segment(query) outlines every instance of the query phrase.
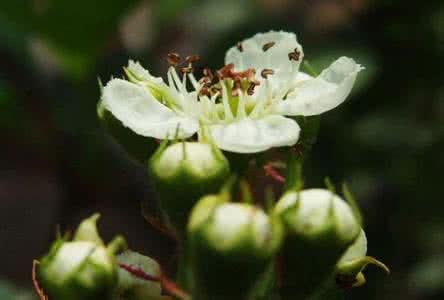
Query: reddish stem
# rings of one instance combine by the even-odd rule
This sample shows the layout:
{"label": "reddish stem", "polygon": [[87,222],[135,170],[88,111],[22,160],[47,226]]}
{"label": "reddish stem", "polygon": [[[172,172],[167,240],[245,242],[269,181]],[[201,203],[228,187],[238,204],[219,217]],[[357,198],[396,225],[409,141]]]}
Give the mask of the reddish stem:
{"label": "reddish stem", "polygon": [[130,273],[134,276],[140,279],[148,281],[152,281],[159,282],[160,280],[160,278],[148,274],[141,269],[133,266],[121,263],[118,263],[119,267],[125,270]]}
{"label": "reddish stem", "polygon": [[140,268],[125,264],[119,263],[119,267],[120,267],[133,275],[138,278],[143,280],[150,281],[159,282],[164,290],[169,294],[176,297],[183,299],[190,299],[189,294],[184,291],[175,283],[166,277],[162,271],[160,277],[153,276],[148,274]]}
{"label": "reddish stem", "polygon": [[273,179],[281,183],[283,183],[285,182],[285,178],[277,171],[274,168],[271,164],[267,164],[263,167],[266,175],[271,177]]}
{"label": "reddish stem", "polygon": [[33,260],[32,271],[32,279],[35,290],[41,300],[49,300],[49,298],[45,295],[43,290],[40,286],[37,279],[36,272],[37,265],[39,264],[39,261],[35,260]]}

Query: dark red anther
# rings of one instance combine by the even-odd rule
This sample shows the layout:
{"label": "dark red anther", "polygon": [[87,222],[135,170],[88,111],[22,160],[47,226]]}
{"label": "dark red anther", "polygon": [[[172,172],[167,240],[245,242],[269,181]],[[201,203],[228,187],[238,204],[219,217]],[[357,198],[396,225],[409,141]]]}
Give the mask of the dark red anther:
{"label": "dark red anther", "polygon": [[236,46],[239,51],[242,52],[243,52],[243,46],[241,42],[238,42]]}
{"label": "dark red anther", "polygon": [[169,53],[167,56],[167,61],[170,65],[175,66],[179,64],[180,62],[180,55],[176,53]]}
{"label": "dark red anther", "polygon": [[254,89],[256,86],[256,84],[252,82],[252,84],[251,82],[247,90],[247,94],[251,96],[252,95],[254,94]]}
{"label": "dark red anther", "polygon": [[234,67],[234,64],[231,63],[226,65],[217,71],[218,76],[222,79],[225,78],[230,78],[234,77],[232,75]]}
{"label": "dark red anther", "polygon": [[250,68],[246,70],[241,72],[233,72],[233,76],[241,78],[244,78],[251,81],[255,79],[255,75],[256,73],[255,69]]}
{"label": "dark red anther", "polygon": [[264,44],[262,48],[262,49],[264,52],[268,50],[275,45],[275,42],[271,42]]}
{"label": "dark red anther", "polygon": [[199,95],[204,96],[211,96],[210,90],[206,87],[204,87],[200,90]]}
{"label": "dark red anther", "polygon": [[294,51],[288,54],[289,60],[299,61],[301,55],[300,51],[296,48],[295,47]]}
{"label": "dark red anther", "polygon": [[261,71],[261,75],[264,79],[268,79],[266,78],[270,75],[273,75],[274,74],[274,70],[270,69],[264,69]]}
{"label": "dark red anther", "polygon": [[187,56],[185,60],[186,60],[187,63],[194,63],[200,60],[200,56],[196,55],[190,55],[192,56]]}

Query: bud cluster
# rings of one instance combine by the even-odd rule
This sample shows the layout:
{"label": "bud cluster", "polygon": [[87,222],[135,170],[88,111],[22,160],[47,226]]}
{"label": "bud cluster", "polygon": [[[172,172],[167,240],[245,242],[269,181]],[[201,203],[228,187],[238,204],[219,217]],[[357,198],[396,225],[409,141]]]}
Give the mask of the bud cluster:
{"label": "bud cluster", "polygon": [[[168,54],[167,80],[153,76],[138,63],[131,60],[125,69],[126,79],[113,79],[104,87],[98,107],[99,118],[114,138],[134,157],[143,163],[158,198],[162,221],[156,225],[175,239],[178,247],[177,283],[167,277],[157,262],[150,258],[124,248],[124,241],[119,237],[106,246],[100,237],[95,226],[99,215],[94,215],[81,223],[72,239],[59,238],[39,264],[37,280],[43,292],[52,300],[102,299],[107,300],[163,300],[167,299],[224,300],[312,299],[321,296],[327,287],[336,293],[365,283],[364,270],[370,263],[388,271],[384,264],[367,255],[367,242],[359,209],[346,185],[339,194],[328,180],[326,188],[305,188],[302,169],[308,152],[316,140],[320,114],[332,109],[343,102],[351,90],[357,75],[363,68],[352,59],[341,57],[315,78],[298,70],[304,55],[294,33],[268,32],[239,43],[227,52],[225,64],[215,72],[206,68],[198,81],[193,74],[200,58],[194,54],[183,59],[176,53]],[[152,224],[153,215],[145,215]],[[278,197],[274,197],[274,190],[280,190]],[[286,162],[275,160],[283,156]],[[275,180],[270,184],[265,176]]]}

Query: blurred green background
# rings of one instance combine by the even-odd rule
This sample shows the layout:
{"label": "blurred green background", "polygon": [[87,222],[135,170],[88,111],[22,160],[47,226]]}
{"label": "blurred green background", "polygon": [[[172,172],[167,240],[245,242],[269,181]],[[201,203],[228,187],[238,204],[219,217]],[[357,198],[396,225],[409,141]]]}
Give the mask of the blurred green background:
{"label": "blurred green background", "polygon": [[98,76],[107,81],[112,75],[119,76],[129,57],[140,60],[155,74],[163,74],[166,69],[165,55],[172,50],[186,55],[200,54],[204,66],[217,67],[223,64],[224,53],[229,46],[257,32],[282,29],[295,32],[304,47],[306,58],[318,69],[325,67],[336,57],[347,54],[366,67],[346,104],[322,117],[320,135],[307,169],[307,186],[319,186],[325,174],[338,183],[347,179],[357,196],[365,216],[370,255],[379,258],[391,267],[392,274],[388,277],[370,268],[367,273],[368,285],[349,292],[348,299],[444,299],[444,200],[441,193],[444,165],[444,6],[443,0],[416,1],[392,0],[293,1],[289,0],[221,1],[164,0],[160,1],[129,0],[124,1],[0,0],[0,134],[0,299],[34,299],[33,293],[27,294],[31,287],[31,261],[45,253],[54,236],[57,223],[64,229],[71,228],[94,210],[102,212],[101,228],[106,239],[119,232],[126,235],[132,248],[157,258],[164,265],[171,264],[175,244],[147,224],[140,215],[140,200],[145,201],[154,207],[153,198],[144,168],[130,160],[126,154],[101,128],[96,118],[96,104],[99,97]]}

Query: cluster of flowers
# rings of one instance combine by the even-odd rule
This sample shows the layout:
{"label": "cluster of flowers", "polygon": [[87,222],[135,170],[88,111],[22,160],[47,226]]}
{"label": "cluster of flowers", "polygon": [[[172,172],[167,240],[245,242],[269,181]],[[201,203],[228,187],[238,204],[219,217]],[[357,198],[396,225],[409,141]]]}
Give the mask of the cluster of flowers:
{"label": "cluster of flowers", "polygon": [[[362,272],[369,263],[387,269],[382,263],[366,255],[367,243],[358,208],[346,185],[343,190],[344,199],[336,193],[333,187],[309,189],[302,188],[302,154],[291,148],[299,142],[301,129],[294,117],[318,115],[336,107],[347,98],[362,67],[349,58],[341,57],[316,77],[299,71],[304,53],[294,34],[283,32],[267,32],[243,41],[227,51],[224,67],[215,72],[205,69],[199,81],[193,76],[197,56],[186,57],[183,62],[178,54],[168,54],[169,69],[166,83],[162,78],[153,76],[137,62],[131,61],[125,69],[127,79],[111,79],[102,89],[102,97],[98,107],[99,117],[123,144],[122,135],[148,137],[148,142],[136,150],[146,162],[167,223],[180,242],[181,289],[163,280],[159,267],[152,259],[127,250],[116,256],[124,244],[120,237],[106,247],[97,233],[94,216],[82,222],[72,240],[58,239],[47,256],[42,259],[37,278],[40,283],[39,290],[45,292],[52,299],[163,299],[161,288],[180,298],[192,297],[197,300],[240,299],[269,299],[278,295],[279,299],[309,299],[328,290],[334,293],[342,289],[361,285],[366,281]],[[278,148],[288,159],[286,184],[283,194],[264,209],[253,198],[251,188],[238,165],[243,165],[272,148]],[[164,140],[152,155],[147,154],[154,140]],[[332,299],[331,296],[318,296],[322,299]]]}

